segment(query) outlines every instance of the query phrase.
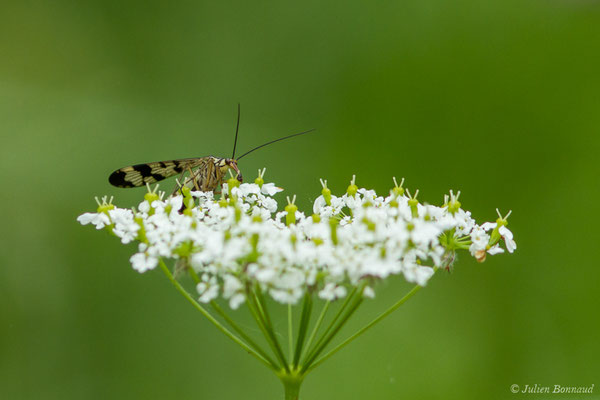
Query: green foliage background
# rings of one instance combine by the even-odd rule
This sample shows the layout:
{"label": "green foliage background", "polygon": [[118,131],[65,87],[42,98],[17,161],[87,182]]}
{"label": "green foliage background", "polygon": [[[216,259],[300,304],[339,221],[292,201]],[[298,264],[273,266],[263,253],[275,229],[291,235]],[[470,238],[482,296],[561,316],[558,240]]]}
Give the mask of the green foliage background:
{"label": "green foliage background", "polygon": [[[2,225],[0,284],[0,397],[4,399],[120,399],[143,398],[216,399],[282,399],[280,384],[273,375],[215,330],[180,297],[158,270],[139,276],[127,263],[134,249],[74,221],[78,214],[95,208],[93,195],[114,195],[119,205],[135,205],[143,191],[113,189],[106,180],[111,170],[132,163],[212,154],[230,155],[237,102],[242,104],[240,151],[282,135],[317,127],[317,133],[260,150],[239,163],[248,179],[266,165],[267,177],[298,196],[300,208],[307,209],[319,192],[319,177],[327,178],[334,193],[343,193],[353,173],[359,185],[386,192],[393,176],[406,177],[408,188],[420,188],[420,200],[438,203],[449,189],[462,190],[461,202],[479,221],[495,219],[495,208],[514,211],[509,223],[519,247],[514,256],[499,255],[480,265],[463,256],[452,274],[440,274],[404,307],[307,377],[302,392],[303,399],[423,399],[514,398],[509,385],[583,385],[600,384],[598,223],[600,124],[600,7],[596,1],[570,0],[473,1],[412,0],[373,2],[218,2],[108,1],[86,2],[3,1],[0,7],[0,162]],[[380,285],[377,300],[368,302],[346,333],[362,324],[406,292],[400,279]]]}

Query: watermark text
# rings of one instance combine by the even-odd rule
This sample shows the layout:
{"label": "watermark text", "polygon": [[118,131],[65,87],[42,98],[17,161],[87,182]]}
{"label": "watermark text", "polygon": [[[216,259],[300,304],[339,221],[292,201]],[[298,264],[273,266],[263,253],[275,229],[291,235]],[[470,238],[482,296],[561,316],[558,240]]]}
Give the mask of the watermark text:
{"label": "watermark text", "polygon": [[510,391],[513,393],[525,393],[538,394],[542,393],[551,394],[589,394],[593,393],[594,388],[595,384],[590,385],[586,386],[571,386],[555,384],[554,385],[526,384],[521,385],[517,384],[512,384],[510,387]]}

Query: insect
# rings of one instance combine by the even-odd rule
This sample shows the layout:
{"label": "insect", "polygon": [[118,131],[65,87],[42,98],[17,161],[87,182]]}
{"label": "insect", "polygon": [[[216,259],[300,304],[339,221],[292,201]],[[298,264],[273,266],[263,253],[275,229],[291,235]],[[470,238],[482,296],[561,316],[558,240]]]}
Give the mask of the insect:
{"label": "insect", "polygon": [[[138,164],[117,169],[109,177],[109,183],[116,187],[127,188],[144,186],[173,176],[180,175],[180,185],[175,189],[174,194],[184,185],[196,190],[207,191],[217,191],[222,184],[226,174],[229,169],[233,170],[236,174],[239,182],[243,181],[242,174],[238,167],[238,161],[245,156],[258,149],[273,143],[314,131],[314,129],[294,134],[270,141],[254,148],[243,154],[236,159],[235,154],[238,135],[240,116],[240,107],[238,103],[238,113],[232,158],[223,158],[212,156],[179,159]],[[181,180],[186,173],[190,174],[185,180]]]}

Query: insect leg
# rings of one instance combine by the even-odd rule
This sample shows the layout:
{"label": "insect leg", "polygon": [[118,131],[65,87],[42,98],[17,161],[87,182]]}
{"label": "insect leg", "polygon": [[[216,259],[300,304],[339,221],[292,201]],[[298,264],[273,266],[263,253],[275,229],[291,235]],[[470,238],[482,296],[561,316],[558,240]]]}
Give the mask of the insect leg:
{"label": "insect leg", "polygon": [[191,168],[189,167],[186,169],[189,171],[190,175],[190,180],[191,178],[197,191],[200,191],[197,180],[192,172]]}
{"label": "insect leg", "polygon": [[178,179],[176,179],[176,186],[171,196],[175,196],[175,195],[178,191],[182,196],[183,194],[182,189],[185,184],[186,184],[186,180],[183,179],[184,175],[187,170],[184,169],[180,175]]}
{"label": "insect leg", "polygon": [[183,196],[183,192],[182,189],[185,183],[185,180],[183,180],[184,175],[186,171],[184,170],[183,170],[178,180],[176,181],[178,186],[179,186],[175,191],[175,192],[179,191]]}

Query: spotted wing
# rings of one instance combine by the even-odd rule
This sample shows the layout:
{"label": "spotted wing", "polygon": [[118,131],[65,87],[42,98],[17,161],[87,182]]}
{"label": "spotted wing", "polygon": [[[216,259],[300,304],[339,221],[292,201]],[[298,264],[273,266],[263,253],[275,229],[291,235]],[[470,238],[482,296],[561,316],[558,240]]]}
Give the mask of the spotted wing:
{"label": "spotted wing", "polygon": [[185,171],[190,170],[204,163],[207,156],[200,158],[194,158],[154,162],[134,165],[121,168],[113,172],[109,177],[109,183],[114,186],[123,188],[138,187],[146,185],[180,174]]}

